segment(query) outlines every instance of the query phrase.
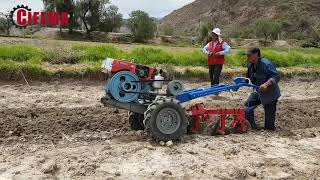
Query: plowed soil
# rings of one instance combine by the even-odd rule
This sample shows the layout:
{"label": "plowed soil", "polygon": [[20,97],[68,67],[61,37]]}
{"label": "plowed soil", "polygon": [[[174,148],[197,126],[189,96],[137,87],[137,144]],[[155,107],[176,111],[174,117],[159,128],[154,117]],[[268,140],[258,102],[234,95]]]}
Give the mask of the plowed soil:
{"label": "plowed soil", "polygon": [[[10,82],[0,82],[0,179],[101,179],[157,179],[161,178],[168,179],[260,179],[316,179],[320,177],[320,80],[313,78],[298,79],[298,78],[281,81],[282,96],[278,103],[277,120],[278,130],[274,132],[262,131],[253,131],[246,134],[234,134],[223,136],[187,135],[170,147],[162,146],[152,140],[142,131],[133,131],[129,128],[127,111],[101,105],[100,99],[104,94],[104,82],[76,82],[72,81],[56,82],[30,82],[31,86]],[[216,108],[240,108],[250,93],[249,89],[243,89],[236,93],[224,93],[219,96],[209,96],[190,103],[203,102],[209,107]],[[208,86],[208,83],[186,82],[187,89]],[[263,110],[260,106],[256,112],[256,117],[259,124],[263,125]]]}

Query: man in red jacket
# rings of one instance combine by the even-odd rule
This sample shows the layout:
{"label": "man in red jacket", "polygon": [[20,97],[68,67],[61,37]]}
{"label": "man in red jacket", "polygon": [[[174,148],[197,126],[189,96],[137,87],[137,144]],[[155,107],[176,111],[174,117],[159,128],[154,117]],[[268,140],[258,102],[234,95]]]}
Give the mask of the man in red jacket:
{"label": "man in red jacket", "polygon": [[219,81],[220,77],[225,61],[225,55],[230,54],[231,52],[231,48],[227,43],[222,40],[221,35],[222,37],[221,31],[219,28],[215,28],[211,33],[211,35],[213,39],[213,41],[208,43],[203,49],[203,52],[207,54],[208,56],[209,75],[210,75],[211,86],[213,86],[219,84]]}

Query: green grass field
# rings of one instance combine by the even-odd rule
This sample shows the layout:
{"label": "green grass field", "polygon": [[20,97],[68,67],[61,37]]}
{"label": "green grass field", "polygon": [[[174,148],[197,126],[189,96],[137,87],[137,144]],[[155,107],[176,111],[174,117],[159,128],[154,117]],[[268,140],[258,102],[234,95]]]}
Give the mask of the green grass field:
{"label": "green grass field", "polygon": [[[77,42],[67,46],[54,46],[54,48],[49,48],[45,46],[37,46],[29,44],[5,44],[0,47],[0,70],[1,74],[23,72],[32,77],[72,77],[87,74],[99,74],[102,60],[108,57],[118,59],[125,59],[133,61],[140,64],[162,67],[168,71],[173,71],[181,76],[190,77],[201,77],[206,76],[207,57],[202,52],[201,48],[175,47],[149,46],[137,45],[127,46],[97,43],[81,43]],[[274,62],[278,68],[294,68],[298,69],[313,68],[320,68],[320,49],[275,49],[267,48],[262,51],[263,56]],[[247,63],[245,54],[245,49],[235,49],[232,54],[227,56],[226,69],[244,69]],[[180,71],[179,73],[174,71]]]}

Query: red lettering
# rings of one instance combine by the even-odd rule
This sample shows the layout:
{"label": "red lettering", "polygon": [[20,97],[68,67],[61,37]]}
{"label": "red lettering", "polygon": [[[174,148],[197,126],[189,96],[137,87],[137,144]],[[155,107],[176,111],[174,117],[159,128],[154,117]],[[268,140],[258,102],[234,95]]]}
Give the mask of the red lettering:
{"label": "red lettering", "polygon": [[32,23],[32,12],[28,12],[28,23],[31,27]]}
{"label": "red lettering", "polygon": [[61,14],[61,18],[60,21],[61,19],[60,25],[63,26],[68,26],[69,22],[68,13],[66,12],[62,12]]}
{"label": "red lettering", "polygon": [[31,26],[34,25],[49,26],[60,26],[58,25],[65,27],[69,25],[69,16],[67,12],[62,12],[61,14],[58,12],[29,12],[24,9],[19,9],[17,12],[17,24],[20,26],[24,26],[27,24]]}
{"label": "red lettering", "polygon": [[38,22],[38,18],[40,17],[38,17],[40,13],[38,12],[34,12],[33,15],[33,25],[38,25],[39,23]]}
{"label": "red lettering", "polygon": [[58,26],[59,24],[59,13],[57,12],[48,12],[48,24],[52,26]]}
{"label": "red lettering", "polygon": [[47,16],[46,12],[41,12],[41,26],[46,26],[46,22]]}
{"label": "red lettering", "polygon": [[26,16],[27,14],[26,10],[23,9],[19,9],[17,13],[17,24],[20,26],[24,26],[26,23]]}

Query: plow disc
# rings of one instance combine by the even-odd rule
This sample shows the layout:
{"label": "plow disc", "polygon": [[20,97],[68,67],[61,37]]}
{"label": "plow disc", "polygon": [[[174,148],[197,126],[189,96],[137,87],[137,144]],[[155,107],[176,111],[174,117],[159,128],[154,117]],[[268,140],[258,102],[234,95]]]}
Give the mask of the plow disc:
{"label": "plow disc", "polygon": [[[213,135],[217,134],[222,135],[228,134],[229,132],[236,133],[245,133],[251,129],[250,123],[245,120],[245,113],[244,109],[207,109],[204,104],[200,103],[190,107],[187,111],[190,117],[190,121],[191,127],[190,126],[191,133],[199,134],[203,132],[204,127],[208,127],[212,129],[212,133]],[[227,127],[228,121],[231,121],[231,126]]]}

